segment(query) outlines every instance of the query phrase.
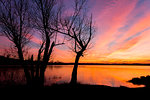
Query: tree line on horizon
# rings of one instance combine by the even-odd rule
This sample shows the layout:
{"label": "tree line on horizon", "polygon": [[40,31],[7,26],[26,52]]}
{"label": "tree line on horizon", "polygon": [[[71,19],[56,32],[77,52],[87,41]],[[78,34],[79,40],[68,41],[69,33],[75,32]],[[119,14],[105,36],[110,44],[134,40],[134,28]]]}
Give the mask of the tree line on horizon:
{"label": "tree line on horizon", "polygon": [[[12,44],[11,48],[13,52],[17,51],[17,56],[22,64],[26,78],[27,81],[27,85],[32,86],[43,86],[44,84],[44,74],[48,63],[54,48],[57,46],[65,45],[66,42],[68,42],[72,45],[68,48],[70,49],[76,54],[75,61],[72,73],[71,84],[76,84],[77,82],[77,71],[79,60],[83,55],[84,57],[84,52],[89,49],[92,40],[94,36],[95,31],[92,14],[87,13],[87,8],[88,0],[75,0],[72,2],[73,4],[71,12],[66,14],[65,3],[63,0],[0,0],[0,36],[4,36],[10,40]],[[23,63],[25,59],[24,58],[25,53],[28,52],[28,45],[31,41],[31,39],[33,35],[39,35],[42,42],[38,50],[37,62],[40,62],[35,65],[31,65],[36,67],[36,70],[35,70],[31,68],[30,70],[26,67],[24,63]],[[59,37],[63,38],[63,42],[59,42],[61,41]],[[35,33],[32,33],[33,30],[36,30]],[[33,60],[33,54],[30,59]]]}

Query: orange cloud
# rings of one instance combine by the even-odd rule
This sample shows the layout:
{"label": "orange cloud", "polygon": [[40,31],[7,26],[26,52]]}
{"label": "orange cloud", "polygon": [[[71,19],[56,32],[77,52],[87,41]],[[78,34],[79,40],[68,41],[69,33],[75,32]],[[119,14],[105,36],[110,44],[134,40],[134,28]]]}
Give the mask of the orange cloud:
{"label": "orange cloud", "polygon": [[137,44],[136,43],[140,40],[141,36],[139,36],[135,38],[131,40],[130,40],[124,44],[120,47],[119,51],[123,51],[127,50],[133,46]]}

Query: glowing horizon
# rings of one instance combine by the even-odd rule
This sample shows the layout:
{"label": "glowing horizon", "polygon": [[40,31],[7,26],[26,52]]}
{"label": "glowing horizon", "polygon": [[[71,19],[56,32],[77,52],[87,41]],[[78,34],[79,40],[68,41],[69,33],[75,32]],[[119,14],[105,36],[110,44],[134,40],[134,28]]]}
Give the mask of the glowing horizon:
{"label": "glowing horizon", "polygon": [[[90,6],[90,10],[88,11],[93,13],[93,19],[95,23],[96,29],[97,29],[94,40],[92,42],[93,44],[91,49],[87,51],[85,56],[80,59],[80,62],[95,63],[150,63],[150,42],[149,44],[150,38],[150,0],[93,0],[89,0]],[[52,57],[54,61],[67,62],[74,62],[75,56],[67,47],[68,46],[60,46],[55,48]],[[0,37],[0,48],[1,50],[8,47],[9,42],[6,38]],[[30,46],[32,47],[30,52],[31,54],[33,53],[36,57],[38,48],[34,45]],[[33,36],[32,43],[35,44],[39,44],[40,40],[37,36]],[[69,5],[70,0],[66,0],[66,1]]]}

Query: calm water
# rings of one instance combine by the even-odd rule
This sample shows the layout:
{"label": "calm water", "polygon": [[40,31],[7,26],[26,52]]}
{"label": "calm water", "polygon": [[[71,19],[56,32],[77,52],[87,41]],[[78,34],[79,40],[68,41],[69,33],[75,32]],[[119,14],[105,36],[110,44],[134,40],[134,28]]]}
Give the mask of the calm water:
{"label": "calm water", "polygon": [[[133,78],[137,77],[150,75],[150,66],[136,66],[118,65],[80,65],[78,69],[78,81],[79,83],[88,84],[102,85],[106,85],[114,87],[126,86],[129,87],[143,87],[143,85],[133,85],[132,83],[128,83],[127,81]],[[46,87],[47,85],[49,86],[55,83],[59,84],[63,83],[67,83],[70,82],[71,76],[72,71],[73,67],[72,65],[55,65],[51,66],[48,66],[45,73],[45,83]],[[0,68],[0,86],[6,85],[21,84],[25,84],[26,82],[25,76],[24,73],[23,68]]]}

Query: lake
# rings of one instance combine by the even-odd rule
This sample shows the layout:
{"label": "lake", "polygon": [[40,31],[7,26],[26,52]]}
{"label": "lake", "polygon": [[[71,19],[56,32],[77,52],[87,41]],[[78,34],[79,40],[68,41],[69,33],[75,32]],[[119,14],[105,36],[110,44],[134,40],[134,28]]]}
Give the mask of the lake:
{"label": "lake", "polygon": [[[102,85],[105,85],[113,87],[118,87],[122,86],[131,87],[144,87],[144,85],[133,85],[133,84],[126,81],[131,80],[131,79],[137,77],[150,75],[150,66],[145,66],[127,65],[79,65],[78,70],[78,79],[77,81],[82,84]],[[73,68],[73,65],[48,65],[48,66],[45,72],[45,80],[44,84],[45,86],[49,86],[53,84],[69,83],[70,81]],[[12,68],[0,68],[0,86],[4,86],[18,84],[26,84],[26,81],[23,68],[13,68],[13,65]]]}

